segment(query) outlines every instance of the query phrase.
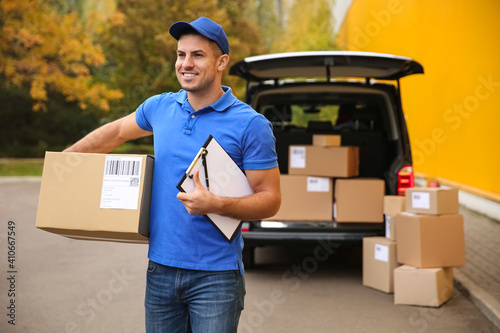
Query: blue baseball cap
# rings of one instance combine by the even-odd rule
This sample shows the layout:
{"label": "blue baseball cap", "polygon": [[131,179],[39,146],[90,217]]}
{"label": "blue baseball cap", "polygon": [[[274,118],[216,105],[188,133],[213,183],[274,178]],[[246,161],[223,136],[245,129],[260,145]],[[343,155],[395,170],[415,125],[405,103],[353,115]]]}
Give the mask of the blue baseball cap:
{"label": "blue baseball cap", "polygon": [[221,25],[205,17],[201,17],[189,23],[182,21],[172,24],[169,29],[169,33],[178,41],[181,36],[183,31],[188,28],[192,28],[205,37],[216,42],[224,54],[229,54],[229,44],[228,39]]}

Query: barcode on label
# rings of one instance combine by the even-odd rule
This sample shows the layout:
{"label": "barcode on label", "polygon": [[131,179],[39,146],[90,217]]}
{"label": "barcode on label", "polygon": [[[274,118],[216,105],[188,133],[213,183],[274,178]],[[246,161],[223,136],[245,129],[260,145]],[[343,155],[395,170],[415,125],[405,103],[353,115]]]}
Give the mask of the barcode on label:
{"label": "barcode on label", "polygon": [[110,160],[106,160],[105,169],[105,175],[129,176],[138,176],[140,171],[140,161],[122,160],[108,159]]}

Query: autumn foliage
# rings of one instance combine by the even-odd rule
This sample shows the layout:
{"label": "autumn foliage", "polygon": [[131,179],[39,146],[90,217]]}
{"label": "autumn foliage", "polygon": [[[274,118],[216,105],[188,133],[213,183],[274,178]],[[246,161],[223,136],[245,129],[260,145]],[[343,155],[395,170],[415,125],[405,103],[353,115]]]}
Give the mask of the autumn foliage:
{"label": "autumn foliage", "polygon": [[63,14],[52,8],[48,2],[43,0],[1,0],[0,7],[0,75],[5,89],[14,86],[21,88],[28,88],[33,102],[33,111],[45,110],[49,91],[57,92],[63,95],[68,102],[77,101],[83,110],[90,104],[102,110],[109,110],[109,100],[122,98],[122,93],[118,90],[108,90],[105,84],[95,82],[90,69],[103,65],[105,61],[105,57],[101,49],[92,41],[92,32],[82,22],[76,13]]}
{"label": "autumn foliage", "polygon": [[[330,49],[334,48],[331,9],[334,0],[303,1],[299,0],[181,0],[0,0],[0,133],[0,157],[41,157],[45,151],[63,149],[100,125],[131,113],[147,98],[156,94],[180,89],[174,70],[177,43],[168,32],[169,26],[176,21],[191,21],[201,16],[209,17],[223,26],[230,43],[230,65],[246,57],[265,53]],[[243,99],[246,86],[244,81],[228,74],[227,69],[223,76],[223,84],[231,86],[236,96]]]}

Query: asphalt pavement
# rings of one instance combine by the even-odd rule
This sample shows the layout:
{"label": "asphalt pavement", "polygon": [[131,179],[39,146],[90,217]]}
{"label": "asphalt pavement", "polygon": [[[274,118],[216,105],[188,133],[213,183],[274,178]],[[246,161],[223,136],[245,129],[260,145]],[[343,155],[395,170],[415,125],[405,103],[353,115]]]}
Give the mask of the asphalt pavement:
{"label": "asphalt pavement", "polygon": [[[361,251],[357,249],[335,255],[311,269],[298,272],[297,267],[311,258],[309,252],[273,247],[258,249],[256,253],[257,267],[245,273],[247,294],[240,324],[239,333],[260,332],[392,332],[398,333],[423,332],[464,332],[498,333],[500,289],[500,249],[498,245],[500,226],[497,222],[462,208],[465,220],[467,266],[455,270],[455,295],[439,308],[393,305],[393,295],[362,286],[361,263]],[[40,184],[40,179],[0,179],[0,310],[0,332],[52,333],[144,332],[144,310],[143,306],[147,261],[147,245],[107,242],[77,241],[36,229],[35,222]]]}

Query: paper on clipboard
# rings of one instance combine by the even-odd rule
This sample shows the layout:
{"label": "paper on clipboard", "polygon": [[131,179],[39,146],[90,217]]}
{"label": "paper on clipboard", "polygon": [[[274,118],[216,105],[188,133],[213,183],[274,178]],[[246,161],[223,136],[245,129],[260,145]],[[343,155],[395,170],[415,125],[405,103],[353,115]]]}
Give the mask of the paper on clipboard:
{"label": "paper on clipboard", "polygon": [[[177,186],[179,191],[189,193],[194,190],[194,183],[191,177],[196,170],[199,170],[199,177],[201,184],[206,188],[208,183],[209,190],[216,195],[227,197],[241,197],[247,195],[254,194],[244,173],[216,140],[210,135],[188,168]],[[216,227],[227,240],[231,243],[240,228],[242,221],[230,217],[213,214],[205,214],[204,216]]]}

